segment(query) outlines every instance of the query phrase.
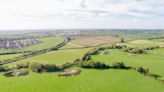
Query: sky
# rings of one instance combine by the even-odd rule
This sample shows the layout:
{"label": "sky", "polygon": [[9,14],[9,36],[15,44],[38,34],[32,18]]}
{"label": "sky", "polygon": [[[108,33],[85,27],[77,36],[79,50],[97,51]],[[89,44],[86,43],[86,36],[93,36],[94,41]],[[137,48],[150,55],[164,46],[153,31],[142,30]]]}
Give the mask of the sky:
{"label": "sky", "polygon": [[96,29],[96,28],[105,29],[111,28],[112,29],[124,29],[128,28],[135,29],[137,28],[142,29],[164,29],[164,0],[0,0],[0,30],[24,29],[81,29],[81,28],[85,29],[89,28]]}

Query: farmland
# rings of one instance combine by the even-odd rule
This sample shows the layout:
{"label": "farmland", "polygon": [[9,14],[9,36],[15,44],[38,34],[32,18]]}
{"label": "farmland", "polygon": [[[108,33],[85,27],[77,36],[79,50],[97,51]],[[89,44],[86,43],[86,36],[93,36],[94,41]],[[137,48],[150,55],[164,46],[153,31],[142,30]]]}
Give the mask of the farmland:
{"label": "farmland", "polygon": [[[79,69],[82,71],[80,75],[75,76],[63,77],[58,76],[62,71],[50,72],[43,72],[39,73],[35,72],[28,68],[19,70],[25,70],[29,71],[29,74],[25,76],[7,77],[3,75],[5,72],[0,72],[0,82],[1,80],[0,89],[4,92],[46,92],[53,92],[55,91],[66,92],[109,92],[164,92],[164,83],[150,77],[148,77],[138,73],[137,71],[125,69],[90,69],[84,68],[77,66],[74,66],[64,69],[64,71],[75,69]],[[94,32],[91,36],[72,36],[70,41],[64,46],[59,49],[50,51],[46,53],[37,55],[4,65],[17,70],[15,67],[19,64],[30,62],[35,62],[43,64],[54,64],[58,66],[68,63],[73,63],[77,59],[81,59],[84,55],[86,53],[94,49],[94,48],[107,47],[114,45],[112,44],[121,45],[127,45],[128,47],[141,48],[149,47],[154,46],[164,46],[164,43],[160,40],[143,38],[138,36],[139,37],[132,38],[128,35],[126,39],[125,37],[126,42],[120,43],[121,37],[105,36],[99,35],[93,36]],[[136,54],[128,52],[125,52],[119,49],[111,48],[113,49],[108,48],[97,51],[98,53],[91,55],[91,61],[98,61],[110,65],[114,62],[123,62],[126,66],[130,66],[137,67],[141,66],[145,68],[148,68],[151,73],[160,75],[163,79],[164,75],[163,69],[164,63],[164,48],[159,48],[151,50],[147,50],[145,54]],[[38,38],[43,42],[39,44],[23,48],[11,50],[0,50],[3,52],[8,51],[6,52],[17,51],[31,51],[40,50],[56,46],[63,41],[65,37],[61,36],[55,36],[53,37]],[[9,55],[1,55],[0,60],[11,58],[21,55],[22,54],[13,54]],[[105,52],[108,52],[108,54],[101,54]],[[151,34],[145,34],[151,36]],[[90,62],[89,60],[85,62]]]}
{"label": "farmland", "polygon": [[115,61],[117,61],[124,62],[126,65],[140,67],[138,66],[143,66],[149,68],[151,72],[152,71],[153,72],[164,76],[164,72],[159,70],[163,70],[164,62],[163,63],[164,59],[164,56],[163,58],[164,54],[164,49],[160,49],[151,51],[148,52],[148,54],[140,55],[136,55],[128,53],[118,50],[112,49],[108,49],[110,50],[106,50],[110,52],[110,55],[96,55],[92,57],[94,59],[92,60],[101,61],[107,63],[111,63]]}
{"label": "farmland", "polygon": [[36,56],[23,60],[9,64],[10,65],[14,66],[15,65],[20,63],[31,62],[36,62],[48,64],[58,64],[56,65],[61,64],[63,64],[69,62],[71,62],[78,58],[80,58],[90,49],[77,49],[73,50],[64,50],[54,51],[44,54],[43,54]]}
{"label": "farmland", "polygon": [[10,55],[1,55],[0,57],[0,61],[6,59],[8,59],[16,57],[22,55],[20,54],[12,54]]}
{"label": "farmland", "polygon": [[1,83],[0,85],[4,85],[2,86],[0,86],[1,90],[2,90],[5,92],[13,92],[13,90],[19,92],[27,92],[31,91],[36,92],[51,92],[55,90],[55,91],[66,92],[94,92],[100,92],[98,91],[105,92],[113,91],[116,92],[128,91],[139,92],[143,92],[147,91],[152,92],[159,92],[163,91],[163,89],[164,85],[157,81],[149,79],[151,78],[146,78],[143,76],[136,73],[132,71],[120,70],[94,70],[82,69],[82,71],[81,75],[73,77],[67,77],[61,78],[56,75],[59,73],[47,73],[41,74],[31,73],[30,75],[23,77],[6,78],[3,76],[1,76]]}
{"label": "farmland", "polygon": [[72,43],[77,44],[83,46],[93,46],[103,44],[108,43],[112,44],[113,43],[121,41],[120,40],[120,39],[116,37],[106,36],[91,36],[89,37],[75,37],[75,40],[72,41]]}

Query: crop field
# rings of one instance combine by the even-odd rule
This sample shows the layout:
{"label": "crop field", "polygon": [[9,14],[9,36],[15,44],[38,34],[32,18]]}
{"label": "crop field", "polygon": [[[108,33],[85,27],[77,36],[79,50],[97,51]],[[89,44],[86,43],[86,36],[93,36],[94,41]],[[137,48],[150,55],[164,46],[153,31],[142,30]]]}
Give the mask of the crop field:
{"label": "crop field", "polygon": [[164,46],[164,42],[157,42],[159,41],[155,42],[157,41],[145,40],[133,40],[135,41],[131,41],[127,43],[135,46],[139,46],[137,47],[141,46],[140,47],[153,46]]}
{"label": "crop field", "polygon": [[118,34],[119,37],[130,39],[144,39],[155,38],[162,37],[162,34],[154,34],[144,33],[140,32],[140,33],[126,34]]}
{"label": "crop field", "polygon": [[83,46],[93,46],[101,44],[109,43],[113,44],[112,43],[118,42],[121,40],[119,38],[108,36],[92,36],[88,37],[75,37],[75,40],[72,41],[72,43],[77,44]]}
{"label": "crop field", "polygon": [[133,41],[129,41],[125,43],[117,43],[119,46],[119,44],[122,45],[127,45],[129,47],[137,47],[141,48],[155,46],[164,46],[164,42],[160,40],[131,40]]}

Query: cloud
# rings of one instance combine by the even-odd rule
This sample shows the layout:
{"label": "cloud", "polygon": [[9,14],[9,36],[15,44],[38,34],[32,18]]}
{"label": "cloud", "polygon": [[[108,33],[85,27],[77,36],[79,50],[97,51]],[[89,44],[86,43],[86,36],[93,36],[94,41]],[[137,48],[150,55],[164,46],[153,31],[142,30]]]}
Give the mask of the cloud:
{"label": "cloud", "polygon": [[[163,28],[164,14],[164,0],[0,0],[0,26],[1,24],[0,29],[6,28],[28,28],[26,27],[36,28],[40,25],[46,28],[50,27],[54,28],[59,27],[65,27],[66,23],[70,22],[69,26],[73,28],[76,23],[76,27],[89,27],[86,25],[92,25],[93,29],[95,24],[96,27],[107,27],[111,28],[116,27],[128,27],[135,27],[137,28],[141,26],[140,24],[146,25],[145,26],[145,28],[149,27],[158,28]],[[155,23],[160,25],[157,25],[159,26],[153,24]],[[37,26],[32,26],[30,25],[39,25]],[[154,22],[154,23],[150,23],[150,22]]]}

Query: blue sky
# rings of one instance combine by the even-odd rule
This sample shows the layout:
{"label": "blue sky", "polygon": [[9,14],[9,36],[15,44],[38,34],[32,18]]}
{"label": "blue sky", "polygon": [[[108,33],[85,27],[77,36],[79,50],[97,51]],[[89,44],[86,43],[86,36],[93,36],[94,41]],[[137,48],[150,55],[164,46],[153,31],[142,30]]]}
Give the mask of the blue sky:
{"label": "blue sky", "polygon": [[143,29],[141,28],[148,29],[146,28],[152,29],[150,28],[157,29],[164,29],[164,0],[0,0],[0,29],[57,29],[78,28],[138,28]]}

